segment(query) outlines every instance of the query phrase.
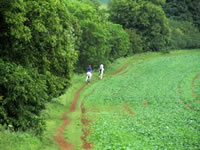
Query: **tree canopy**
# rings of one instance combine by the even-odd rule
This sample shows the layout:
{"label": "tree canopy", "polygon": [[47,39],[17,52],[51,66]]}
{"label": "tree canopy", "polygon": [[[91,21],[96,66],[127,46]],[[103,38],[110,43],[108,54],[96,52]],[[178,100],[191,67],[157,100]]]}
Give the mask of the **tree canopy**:
{"label": "tree canopy", "polygon": [[166,4],[163,7],[167,17],[177,20],[184,21],[188,21],[193,22],[193,24],[199,28],[200,31],[200,1],[198,0],[166,0]]}
{"label": "tree canopy", "polygon": [[169,39],[169,30],[168,21],[162,8],[159,2],[161,1],[154,1],[154,3],[147,1],[124,0],[114,0],[110,3],[109,7],[110,13],[110,20],[118,24],[120,24],[126,29],[136,29],[137,34],[141,35],[143,40],[145,44],[144,49],[144,51],[158,51],[165,47],[166,47],[167,43]]}
{"label": "tree canopy", "polygon": [[[3,108],[0,113],[0,118],[4,118],[1,123],[11,124],[16,128],[27,129],[35,124],[30,118],[35,119],[35,115],[39,115],[39,113],[44,107],[44,102],[63,93],[66,87],[69,86],[72,73],[77,57],[77,53],[74,48],[75,38],[73,34],[74,30],[72,22],[73,22],[66,7],[62,4],[60,0],[41,1],[31,0],[23,0],[18,1],[11,1],[6,7],[1,9],[0,14],[1,17],[0,28],[1,35],[0,36],[1,44],[0,42],[1,75],[0,93],[3,97],[3,101],[0,101],[0,106]],[[22,113],[15,113],[15,109],[19,108]],[[38,118],[38,126],[42,120]],[[25,120],[19,118],[24,116]],[[33,106],[36,110],[31,110]],[[30,81],[30,85],[31,86],[26,82]],[[38,89],[42,90],[38,93]],[[27,106],[20,107],[25,104]],[[27,119],[26,115],[30,115]],[[44,93],[48,94],[46,97]],[[13,83],[16,86],[12,86]]]}

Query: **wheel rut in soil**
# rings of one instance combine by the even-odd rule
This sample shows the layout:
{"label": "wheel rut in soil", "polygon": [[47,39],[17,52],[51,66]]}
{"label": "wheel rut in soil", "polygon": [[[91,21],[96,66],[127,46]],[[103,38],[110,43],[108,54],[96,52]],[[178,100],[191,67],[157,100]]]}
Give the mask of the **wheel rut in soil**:
{"label": "wheel rut in soil", "polygon": [[64,131],[66,127],[70,124],[71,120],[67,115],[68,114],[75,111],[76,109],[76,105],[79,98],[80,93],[86,86],[86,84],[84,85],[80,88],[78,90],[75,95],[75,97],[68,112],[64,112],[62,115],[62,120],[65,122],[58,128],[57,133],[55,139],[56,142],[60,148],[60,149],[65,150],[74,150],[74,145],[66,141],[64,137]]}
{"label": "wheel rut in soil", "polygon": [[86,110],[84,106],[84,102],[86,98],[94,92],[94,90],[92,90],[88,95],[84,97],[84,98],[81,102],[81,107],[80,105],[81,109],[81,122],[83,126],[82,130],[83,134],[82,133],[81,139],[83,142],[82,148],[88,150],[92,149],[92,143],[88,143],[86,139],[90,133],[90,131],[88,127],[88,125],[90,122],[90,120],[88,120],[86,114]]}
{"label": "wheel rut in soil", "polygon": [[[78,102],[81,91],[88,85],[86,84],[83,85],[83,86],[79,88],[77,92],[75,93],[75,97],[72,103],[68,112],[64,112],[61,119],[64,121],[62,125],[57,129],[57,131],[56,135],[54,139],[55,141],[58,145],[61,150],[74,150],[75,148],[76,147],[72,144],[66,141],[65,137],[64,136],[64,131],[66,128],[71,122],[71,117],[70,119],[67,115],[70,113],[74,112],[76,110],[77,102]],[[89,149],[93,148],[92,147],[92,144],[86,142],[86,138],[89,134],[91,132],[87,129],[85,129],[81,138],[83,140],[83,144],[82,148]],[[105,78],[113,76],[119,74],[121,72],[131,64],[135,62],[139,61],[139,59],[132,61],[123,66],[117,71],[111,74],[104,77]],[[86,125],[90,121],[82,119],[83,120],[81,120],[84,126],[84,124]],[[85,109],[83,106],[81,111],[85,113]],[[96,82],[96,80],[92,82]],[[82,106],[84,105],[82,102]]]}
{"label": "wheel rut in soil", "polygon": [[192,90],[193,96],[200,105],[200,100],[198,98],[196,93],[194,92],[195,86],[194,84],[196,80],[200,77],[200,73],[198,73],[194,78],[192,82]]}
{"label": "wheel rut in soil", "polygon": [[[179,97],[179,102],[183,102],[185,107],[188,108],[189,108],[190,111],[199,112],[200,112],[200,111],[195,109],[190,106],[190,104],[188,104],[184,103],[184,102],[181,97],[181,82],[182,84],[184,77],[183,79],[179,81],[177,88],[177,92]],[[194,87],[195,89],[194,83],[198,78],[200,76],[200,72],[199,74],[197,74],[194,78],[192,82],[192,90],[191,88],[193,95],[193,96],[199,104],[200,100],[197,99],[197,96],[195,92],[194,94]]]}

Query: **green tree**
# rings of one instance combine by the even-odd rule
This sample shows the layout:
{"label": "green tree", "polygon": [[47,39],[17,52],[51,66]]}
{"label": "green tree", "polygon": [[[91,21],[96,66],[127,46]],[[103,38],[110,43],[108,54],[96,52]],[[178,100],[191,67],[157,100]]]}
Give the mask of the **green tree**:
{"label": "green tree", "polygon": [[171,20],[170,18],[169,22],[171,30],[171,38],[169,44],[171,49],[178,49],[199,48],[200,46],[200,33],[196,27],[190,22],[185,21],[181,21]]}
{"label": "green tree", "polygon": [[136,33],[138,32],[134,29],[126,29],[127,34],[128,33],[130,41],[130,48],[128,52],[128,55],[131,55],[135,53],[139,53],[143,52],[144,46],[143,46],[144,44],[142,38],[142,36]]}
{"label": "green tree", "polygon": [[17,65],[14,63],[5,62],[0,58],[0,69],[1,67],[0,76],[0,93],[3,97],[0,101],[0,124],[11,125],[17,130],[19,129],[23,131],[26,130],[33,130],[37,134],[41,134],[44,129],[44,120],[40,114],[41,110],[45,109],[45,103],[47,100],[48,96],[46,92],[47,91],[46,82],[44,76],[39,74],[36,69],[28,68],[24,69],[21,65]]}
{"label": "green tree", "polygon": [[122,26],[115,24],[112,23],[108,21],[108,15],[105,10],[102,10],[92,4],[89,4],[83,1],[76,1],[71,3],[67,2],[66,4],[69,9],[70,13],[77,18],[79,24],[82,31],[80,43],[78,50],[79,50],[79,56],[77,64],[77,71],[80,72],[85,71],[86,67],[87,69],[88,64],[90,64],[95,68],[99,67],[99,64],[103,63],[106,64],[116,59],[117,58],[125,56],[129,50],[130,44],[129,37],[127,33],[123,30]]}
{"label": "green tree", "polygon": [[[7,24],[7,29],[3,33],[1,37],[2,42],[1,47],[1,57],[9,61],[13,61],[26,67],[28,66],[37,67],[39,73],[44,74],[49,72],[53,75],[58,77],[65,78],[63,85],[69,84],[69,80],[71,76],[73,69],[73,65],[76,60],[77,55],[74,49],[75,40],[73,36],[73,32],[74,30],[70,22],[72,22],[70,18],[69,14],[66,8],[58,1],[38,1],[32,0],[30,1],[15,1],[11,3],[11,9],[4,11],[4,21],[2,24]],[[52,93],[51,92],[52,96],[57,96]],[[62,90],[66,89],[62,86]]]}
{"label": "green tree", "polygon": [[200,29],[200,1],[198,0],[166,0],[166,4],[163,7],[166,14],[169,18],[181,21],[187,21],[191,22]]}
{"label": "green tree", "polygon": [[86,67],[90,64],[94,67],[98,67],[100,63],[107,62],[108,60],[108,52],[110,51],[110,47],[108,43],[109,36],[108,32],[105,27],[104,24],[107,20],[102,16],[105,14],[101,14],[99,10],[94,7],[94,6],[84,2],[74,1],[76,2],[67,3],[70,13],[74,16],[79,20],[80,29],[82,30],[81,38],[79,48],[78,47],[79,54],[78,61],[76,65],[77,69],[75,70],[79,72],[85,71]]}
{"label": "green tree", "polygon": [[[77,58],[77,53],[75,49],[76,44],[76,39],[75,35],[78,31],[78,27],[76,21],[69,13],[62,0],[51,0],[47,1],[39,0],[28,0],[10,1],[6,4],[4,0],[5,7],[1,7],[0,12],[0,33],[1,31],[0,38],[1,41],[0,46],[0,58],[5,63],[3,63],[1,72],[5,82],[0,82],[0,88],[5,89],[0,91],[0,95],[2,95],[4,103],[9,103],[9,105],[1,105],[6,112],[10,108],[15,107],[17,108],[27,102],[32,104],[36,110],[40,100],[39,96],[43,97],[44,93],[47,94],[41,102],[41,107],[49,99],[56,97],[63,93],[66,88],[70,85],[70,81]],[[22,115],[25,121],[23,122],[17,121],[18,117],[8,114],[6,119],[5,116],[3,122],[8,123],[6,120],[12,120],[11,123],[17,128],[25,130],[34,125],[34,122]],[[38,115],[40,118],[40,112],[43,108],[34,111],[30,109],[29,105],[23,109],[27,114]],[[16,87],[8,84],[18,85],[23,91],[23,97],[19,96],[20,91],[16,91]],[[16,81],[20,78],[29,81],[30,79],[30,86],[26,84],[28,83]],[[11,65],[12,71],[6,69],[6,64]],[[33,98],[30,92],[37,94],[36,98]],[[15,75],[19,77],[13,78],[9,77]],[[10,103],[15,100],[17,103]],[[42,88],[38,88],[41,83]],[[37,81],[35,87],[33,84]],[[10,72],[11,76],[7,76]],[[34,103],[34,100],[39,102]],[[19,69],[14,70],[15,67]],[[3,114],[9,113],[8,111]],[[38,125],[40,124],[39,118]],[[0,118],[2,118],[1,114]]]}
{"label": "green tree", "polygon": [[111,46],[111,51],[109,53],[109,60],[111,60],[111,61],[123,56],[127,55],[128,52],[130,48],[130,44],[129,37],[128,33],[126,32],[125,31],[122,27],[122,26],[118,24],[114,24],[110,22],[109,22],[105,24],[105,27],[108,31],[110,35],[109,42],[110,48]]}
{"label": "green tree", "polygon": [[110,20],[114,22],[114,23],[121,24],[126,29],[135,29],[137,34],[141,35],[142,36],[142,40],[145,44],[144,47],[144,51],[158,51],[166,47],[167,44],[170,36],[169,32],[170,32],[168,24],[168,21],[162,8],[160,4],[159,5],[148,1],[123,0],[114,0],[110,3],[109,7],[110,13]]}

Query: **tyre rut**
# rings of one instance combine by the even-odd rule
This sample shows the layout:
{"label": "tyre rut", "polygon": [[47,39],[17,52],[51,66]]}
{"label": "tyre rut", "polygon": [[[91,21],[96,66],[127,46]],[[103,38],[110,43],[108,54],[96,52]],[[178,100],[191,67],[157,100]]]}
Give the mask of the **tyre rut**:
{"label": "tyre rut", "polygon": [[[75,148],[76,147],[72,144],[66,141],[64,137],[64,131],[69,124],[71,123],[71,119],[67,116],[68,114],[74,112],[76,109],[77,102],[78,102],[81,91],[88,85],[86,84],[82,85],[75,94],[75,97],[72,103],[68,112],[64,112],[62,115],[62,118],[61,118],[64,122],[57,130],[56,137],[54,139],[55,141],[58,145],[60,149],[65,150],[74,150]],[[121,72],[131,64],[135,62],[139,61],[139,59],[132,61],[126,64],[120,68],[120,69],[113,73],[104,77],[105,78],[113,76],[119,74]],[[85,140],[86,138],[89,134],[90,133],[89,130],[85,130],[85,132],[81,139]],[[91,149],[91,144],[86,142],[84,146],[83,144],[83,149],[86,145],[86,149]],[[85,108],[83,108],[83,111],[85,111]],[[96,79],[93,83],[97,81]]]}

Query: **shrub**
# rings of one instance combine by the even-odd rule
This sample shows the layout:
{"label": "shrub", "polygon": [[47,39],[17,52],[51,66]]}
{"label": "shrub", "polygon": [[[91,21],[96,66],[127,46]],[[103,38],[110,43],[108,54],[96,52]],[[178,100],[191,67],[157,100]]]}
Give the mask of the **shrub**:
{"label": "shrub", "polygon": [[169,22],[171,30],[171,37],[169,45],[172,49],[178,49],[195,48],[199,48],[200,46],[200,33],[196,27],[191,23],[186,21],[179,21],[171,20],[170,18]]}
{"label": "shrub", "polygon": [[44,105],[48,97],[46,93],[47,89],[45,80],[42,75],[39,75],[36,69],[26,69],[21,66],[14,63],[9,63],[5,62],[0,58],[0,69],[1,67],[0,76],[0,95],[4,96],[0,101],[0,124],[13,125],[14,129],[27,130],[32,129],[38,134],[40,134],[44,128],[44,123],[43,119],[40,114],[40,111],[46,107]]}
{"label": "shrub", "polygon": [[51,74],[48,72],[46,75],[46,83],[48,91],[47,93],[49,97],[49,101],[50,100],[53,98],[57,97],[61,95],[65,92],[66,88],[70,86],[70,80],[69,82],[67,78],[55,76]]}
{"label": "shrub", "polygon": [[114,24],[110,22],[109,21],[106,25],[105,23],[105,27],[108,31],[110,35],[109,41],[108,44],[110,45],[111,49],[109,53],[109,60],[113,61],[114,60],[116,59],[124,56],[127,55],[128,52],[130,48],[130,44],[129,37],[127,33],[122,27],[122,26],[118,24]]}
{"label": "shrub", "polygon": [[160,4],[161,3],[159,3],[155,1],[154,3],[144,0],[145,1],[126,0],[120,1],[122,0],[114,0],[110,3],[109,7],[110,15],[110,20],[114,22],[115,23],[121,24],[125,29],[135,29],[137,34],[138,34],[142,37],[142,41],[144,41],[145,42],[144,47],[144,51],[159,51],[164,48],[167,44],[170,36],[169,31],[168,21],[162,8]]}
{"label": "shrub", "polygon": [[127,34],[128,33],[130,41],[130,50],[128,52],[129,55],[136,53],[140,53],[143,52],[144,45],[143,47],[144,41],[142,40],[142,36],[136,33],[136,30],[132,29],[126,29]]}

